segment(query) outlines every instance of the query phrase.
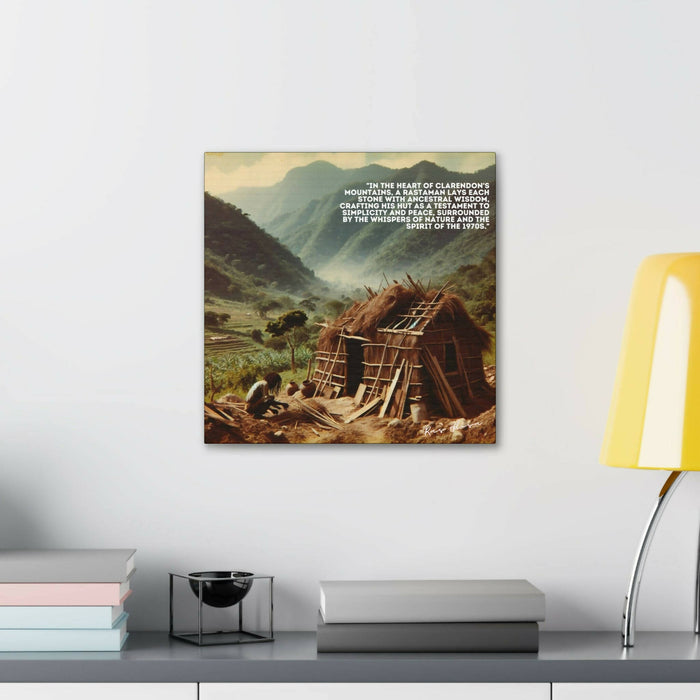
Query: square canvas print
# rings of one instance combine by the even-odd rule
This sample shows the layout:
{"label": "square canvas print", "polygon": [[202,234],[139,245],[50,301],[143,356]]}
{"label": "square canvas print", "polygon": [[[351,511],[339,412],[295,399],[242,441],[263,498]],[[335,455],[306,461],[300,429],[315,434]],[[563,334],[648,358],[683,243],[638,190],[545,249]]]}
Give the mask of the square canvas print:
{"label": "square canvas print", "polygon": [[405,153],[214,152],[205,154],[204,235],[204,431],[206,443],[407,443],[474,444],[495,443],[496,363],[496,154],[487,152]]}

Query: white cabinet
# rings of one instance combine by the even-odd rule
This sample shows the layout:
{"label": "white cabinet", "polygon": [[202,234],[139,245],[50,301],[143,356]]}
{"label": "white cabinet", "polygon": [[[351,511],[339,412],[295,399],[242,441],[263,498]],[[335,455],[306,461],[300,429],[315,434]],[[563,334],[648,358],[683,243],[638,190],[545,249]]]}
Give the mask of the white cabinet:
{"label": "white cabinet", "polygon": [[123,700],[127,697],[131,700],[197,700],[197,683],[184,684],[168,683],[0,683],[0,699],[5,700]]}
{"label": "white cabinet", "polygon": [[553,683],[552,700],[695,700],[700,699],[700,684],[691,683]]}
{"label": "white cabinet", "polygon": [[443,683],[287,683],[240,683],[201,683],[200,687],[199,700],[293,700],[385,700],[550,700],[550,687],[549,683],[531,684],[510,684],[488,683],[481,684]]}

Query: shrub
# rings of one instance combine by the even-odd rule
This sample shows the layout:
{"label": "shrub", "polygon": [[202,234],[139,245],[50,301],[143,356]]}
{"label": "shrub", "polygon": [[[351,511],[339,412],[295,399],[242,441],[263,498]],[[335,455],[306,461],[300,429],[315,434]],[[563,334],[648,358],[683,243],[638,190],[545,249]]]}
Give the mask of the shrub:
{"label": "shrub", "polygon": [[[273,371],[281,373],[291,368],[291,352],[287,349],[281,351],[266,349],[257,352],[242,354],[231,354],[216,356],[208,359],[205,366],[205,395],[211,399],[217,394],[221,394],[233,391],[247,391],[253,383],[268,373]],[[296,351],[296,357],[299,362],[305,364],[314,355],[313,350],[301,345]]]}

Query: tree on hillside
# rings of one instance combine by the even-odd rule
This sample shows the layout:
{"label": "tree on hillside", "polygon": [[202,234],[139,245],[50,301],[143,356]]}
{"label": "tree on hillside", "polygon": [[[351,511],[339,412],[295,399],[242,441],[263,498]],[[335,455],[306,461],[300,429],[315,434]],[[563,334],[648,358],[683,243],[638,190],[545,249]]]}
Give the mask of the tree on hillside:
{"label": "tree on hillside", "polygon": [[291,366],[292,372],[296,372],[295,359],[295,349],[309,337],[304,327],[308,317],[304,311],[297,309],[282,314],[277,320],[268,322],[265,330],[274,337],[282,337],[286,340],[291,352]]}
{"label": "tree on hillside", "polygon": [[218,313],[212,310],[207,310],[204,315],[205,327],[210,327],[219,328],[228,321],[230,320],[231,316],[227,313]]}
{"label": "tree on hillside", "polygon": [[331,299],[325,303],[325,309],[334,317],[339,316],[345,309],[346,305],[341,300],[335,299]]}
{"label": "tree on hillside", "polygon": [[312,312],[316,310],[316,305],[314,301],[310,298],[306,298],[299,301],[299,306],[307,311]]}
{"label": "tree on hillside", "polygon": [[275,299],[264,299],[256,303],[254,308],[256,312],[260,318],[266,320],[268,312],[278,309],[282,308],[281,302]]}
{"label": "tree on hillside", "polygon": [[250,334],[253,341],[259,344],[263,344],[264,341],[262,331],[259,329],[253,329]]}

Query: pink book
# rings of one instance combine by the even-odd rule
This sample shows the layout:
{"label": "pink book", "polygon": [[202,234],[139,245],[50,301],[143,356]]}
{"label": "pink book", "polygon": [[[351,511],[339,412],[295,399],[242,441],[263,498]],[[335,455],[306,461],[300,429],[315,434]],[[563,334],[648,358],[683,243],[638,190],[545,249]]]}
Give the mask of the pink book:
{"label": "pink book", "polygon": [[130,580],[119,583],[0,583],[0,606],[113,606],[120,605],[131,594]]}

